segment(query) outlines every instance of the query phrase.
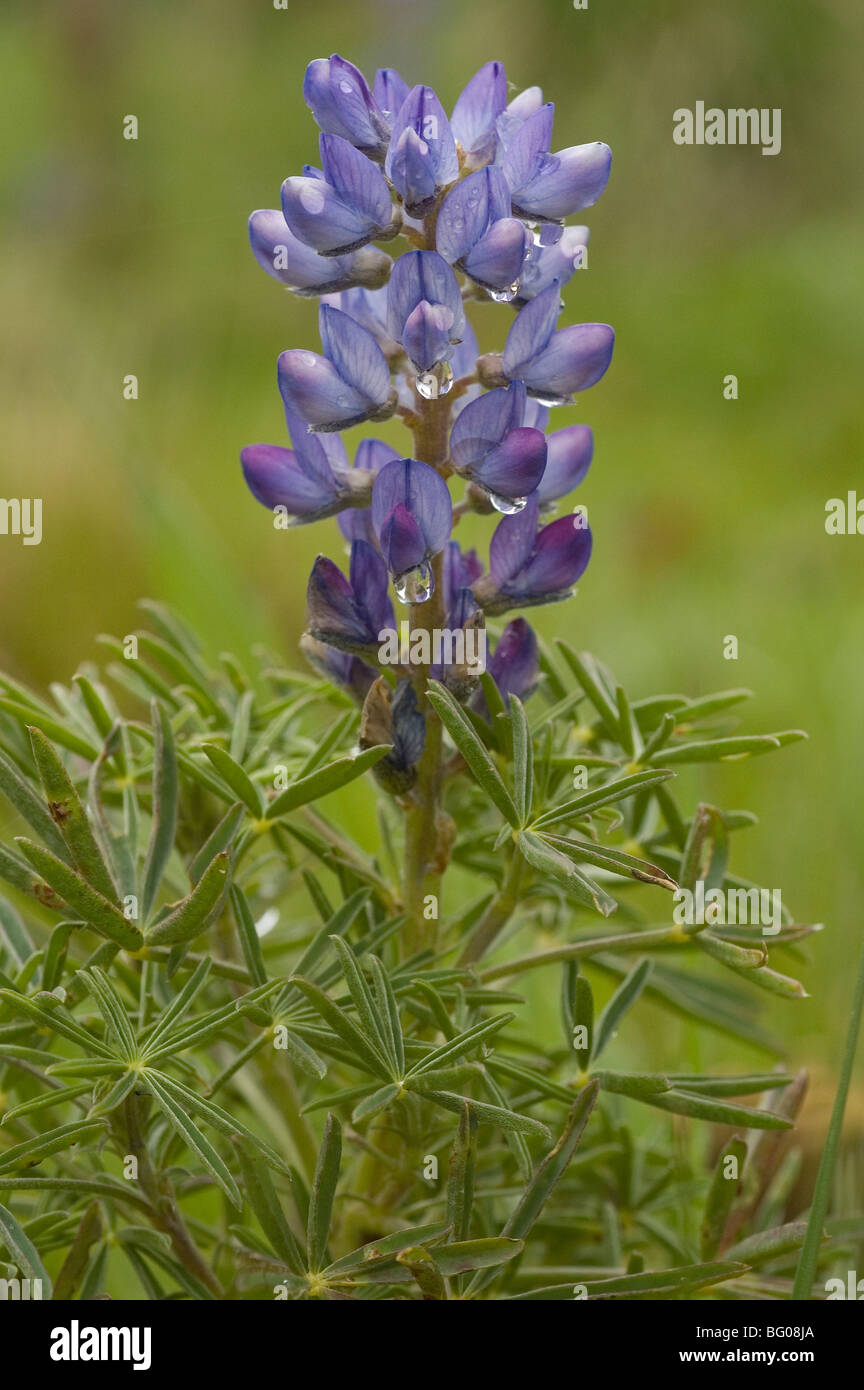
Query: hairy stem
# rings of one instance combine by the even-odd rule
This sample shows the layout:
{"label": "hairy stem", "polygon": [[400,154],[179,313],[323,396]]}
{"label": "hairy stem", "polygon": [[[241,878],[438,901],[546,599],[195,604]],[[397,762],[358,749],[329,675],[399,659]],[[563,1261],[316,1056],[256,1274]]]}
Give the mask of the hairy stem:
{"label": "hairy stem", "polygon": [[524,862],[522,855],[514,850],[507,868],[501,887],[482,915],[458,960],[460,966],[471,965],[480,960],[490,948],[518,905]]}

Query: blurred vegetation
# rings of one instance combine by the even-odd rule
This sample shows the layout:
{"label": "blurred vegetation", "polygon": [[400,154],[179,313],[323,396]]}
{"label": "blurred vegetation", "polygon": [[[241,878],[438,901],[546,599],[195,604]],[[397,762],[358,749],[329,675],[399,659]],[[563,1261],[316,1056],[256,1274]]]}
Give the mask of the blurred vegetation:
{"label": "blurred vegetation", "polygon": [[[590,422],[598,439],[594,468],[582,491],[595,533],[595,558],[573,604],[541,613],[537,626],[605,659],[634,695],[746,685],[757,691],[747,728],[806,726],[812,739],[776,760],[708,771],[692,790],[718,804],[752,806],[763,823],[738,841],[737,871],[781,888],[800,921],[825,920],[807,978],[814,997],[778,1018],[795,1063],[819,1061],[830,1079],[845,1027],[850,975],[861,932],[860,771],[864,540],[825,535],[825,501],[856,486],[861,452],[860,387],[864,366],[859,245],[862,12],[854,0],[618,1],[576,12],[566,0],[333,2],[275,10],[269,0],[70,0],[66,5],[6,0],[0,18],[0,120],[7,136],[1,164],[4,431],[0,494],[44,498],[44,540],[38,548],[0,537],[0,665],[38,685],[70,677],[100,631],[128,632],[138,624],[134,601],[146,594],[178,607],[217,652],[266,640],[291,655],[301,631],[306,571],[319,547],[339,555],[335,522],[285,535],[244,490],[236,455],[245,442],[284,440],[274,363],[281,348],[316,343],[314,306],[286,296],[256,268],[245,239],[251,209],[277,205],[280,181],[316,154],[316,129],[300,95],[306,61],[337,49],[370,73],[383,64],[435,86],[447,107],[484,60],[501,57],[516,88],[538,83],[555,103],[558,145],[603,138],[615,151],[610,189],[591,213],[590,270],[580,273],[567,301],[571,321],[601,319],[616,326],[617,352],[608,378],[554,423]],[[672,111],[705,104],[783,108],[783,153],[768,159],[756,148],[680,148],[672,142]],[[509,313],[496,305],[475,316],[485,349],[502,344]],[[125,114],[141,122],[137,143],[121,138]],[[725,374],[739,376],[740,399],[723,400]],[[723,661],[724,635],[739,637],[739,660]],[[125,374],[138,375],[140,399],[123,400]],[[667,1061],[672,1038],[644,1042]],[[362,835],[363,798],[350,797]]]}

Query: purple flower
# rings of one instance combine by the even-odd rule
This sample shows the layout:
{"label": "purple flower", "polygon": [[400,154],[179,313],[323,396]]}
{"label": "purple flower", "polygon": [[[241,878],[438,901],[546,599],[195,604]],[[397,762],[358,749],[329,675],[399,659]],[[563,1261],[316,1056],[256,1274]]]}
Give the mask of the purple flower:
{"label": "purple flower", "polygon": [[394,580],[397,594],[403,602],[422,602],[430,598],[434,586],[429,559],[441,551],[449,538],[452,521],[452,507],[446,483],[434,469],[423,463],[408,458],[385,464],[375,481],[372,493],[372,522],[386,566]]}
{"label": "purple flower", "polygon": [[461,590],[468,589],[482,573],[482,564],[475,549],[463,553],[458,542],[451,540],[445,546],[442,567],[442,583],[444,612],[450,613]]}
{"label": "purple flower", "polygon": [[362,506],[371,500],[372,475],[349,470],[343,444],[336,437],[325,441],[309,433],[304,421],[286,411],[288,426],[293,448],[264,444],[249,445],[241,451],[241,462],[246,482],[256,499],[269,508],[283,507],[286,513],[297,522],[311,522],[333,514],[346,507]]}
{"label": "purple flower", "polygon": [[401,355],[402,350],[401,343],[391,337],[387,330],[387,290],[356,288],[322,297],[322,302],[346,313],[373,335],[385,356],[389,359]]}
{"label": "purple flower", "polygon": [[325,256],[339,256],[358,249],[370,241],[393,236],[399,227],[393,218],[393,207],[388,186],[379,169],[347,140],[338,135],[321,134],[320,143],[323,176],[290,177],[283,182],[281,194],[284,220],[298,239]]}
{"label": "purple flower", "polygon": [[326,556],[319,555],[314,563],[307,589],[307,629],[312,638],[345,651],[362,653],[378,644],[380,630],[395,626],[394,612],[389,598],[387,570],[378,552],[363,540],[357,540],[352,543],[350,561],[350,579],[346,579],[339,568]]}
{"label": "purple flower", "polygon": [[524,224],[510,215],[510,192],[501,169],[491,166],[471,174],[452,189],[441,206],[436,225],[437,248],[446,261],[457,266],[483,287],[512,298],[515,293],[532,240]]}
{"label": "purple flower", "polygon": [[371,686],[377,678],[377,672],[357,657],[318,641],[309,634],[304,632],[300,642],[301,649],[309,662],[322,676],[343,688],[362,705]]}
{"label": "purple flower", "polygon": [[517,129],[543,105],[543,95],[541,87],[533,86],[522,91],[508,104],[496,122],[496,128],[498,140],[496,158],[499,163],[508,143]]}
{"label": "purple flower", "polygon": [[476,581],[473,587],[474,597],[487,614],[498,614],[518,606],[532,606],[569,597],[573,587],[588,565],[592,543],[591,532],[581,515],[562,517],[537,532],[539,504],[535,494],[520,513],[502,518],[491,540],[489,574]]}
{"label": "purple flower", "polygon": [[[401,457],[397,451],[382,441],[370,438],[362,441],[358,447],[355,457],[354,469],[364,480],[369,477],[370,485],[384,465]],[[337,520],[340,530],[345,538],[349,541],[362,539],[377,547],[377,541],[371,521],[371,508],[366,507],[340,511]],[[324,436],[330,438],[335,436]]]}
{"label": "purple flower", "polygon": [[288,227],[280,210],[263,209],[254,212],[249,218],[249,238],[256,262],[270,275],[300,295],[311,296],[334,292],[360,285],[373,289],[386,284],[392,263],[390,257],[376,247],[366,247],[352,254],[323,257],[294,236]]}
{"label": "purple flower", "polygon": [[581,226],[566,227],[557,241],[552,244],[532,244],[523,269],[516,301],[520,305],[536,296],[555,281],[562,288],[583,264],[586,255],[589,236],[589,228]]}
{"label": "purple flower", "polygon": [[565,496],[579,485],[588,473],[593,455],[593,431],[586,425],[574,425],[565,427],[548,436],[546,468],[538,488],[538,498],[542,508]]}
{"label": "purple flower", "polygon": [[507,705],[512,694],[521,700],[527,699],[536,687],[540,676],[537,638],[532,628],[524,618],[518,618],[508,624],[501,635],[487,667]]}
{"label": "purple flower", "polygon": [[389,129],[391,129],[393,120],[409,93],[409,87],[396,70],[386,68],[377,70],[373,85],[373,96]]}
{"label": "purple flower", "polygon": [[452,114],[451,127],[453,135],[467,158],[468,166],[476,168],[485,164],[493,157],[496,145],[496,121],[507,105],[507,80],[503,63],[491,60],[468,83],[458,98]]}
{"label": "purple flower", "polygon": [[282,352],[278,360],[278,383],[286,407],[302,417],[312,429],[320,431],[339,430],[371,418],[384,419],[392,410],[389,366],[374,337],[347,314],[323,304],[319,313],[319,326],[324,356],[301,349]]}
{"label": "purple flower", "polygon": [[363,152],[379,160],[383,157],[389,135],[389,124],[371,93],[361,71],[335,53],[331,58],[314,60],[307,67],[303,85],[304,98],[322,131],[342,137]]}
{"label": "purple flower", "polygon": [[575,392],[589,388],[602,378],[610,363],[614,344],[614,331],[607,325],[593,323],[574,325],[557,332],[555,327],[560,309],[559,285],[554,282],[520,310],[509,331],[501,363],[506,378],[523,381],[528,391],[550,405],[567,403]]}
{"label": "purple flower", "polygon": [[512,504],[525,498],[538,487],[546,465],[547,447],[545,437],[539,429],[522,427],[526,404],[525,386],[520,382],[513,382],[509,387],[494,389],[470,403],[458,417],[451,431],[450,454],[455,469],[487,492],[500,511],[517,510]]}
{"label": "purple flower", "polygon": [[439,254],[429,251],[416,251],[403,254],[395,264],[388,288],[388,330],[391,336],[401,341],[410,359],[421,373],[429,372],[452,355],[452,345],[460,339],[465,325],[464,309],[460,288],[451,269]]}
{"label": "purple flower", "polygon": [[611,151],[607,145],[597,142],[571,147],[554,154],[549,154],[554,110],[550,103],[537,109],[515,128],[511,128],[504,141],[500,164],[511,190],[513,212],[519,216],[551,221],[559,221],[593,204],[602,194],[608,181],[611,164]]}
{"label": "purple flower", "polygon": [[410,91],[396,116],[385,161],[385,170],[411,217],[421,217],[431,208],[438,190],[456,181],[460,172],[454,138],[444,110],[434,91],[427,86],[417,86]]}

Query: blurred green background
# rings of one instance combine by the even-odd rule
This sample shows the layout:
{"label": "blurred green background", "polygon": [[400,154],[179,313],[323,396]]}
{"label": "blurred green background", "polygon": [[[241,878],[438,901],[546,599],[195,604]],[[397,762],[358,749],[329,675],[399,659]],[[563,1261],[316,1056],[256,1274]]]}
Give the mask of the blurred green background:
{"label": "blurred green background", "polygon": [[[335,525],[279,533],[242,485],[237,456],[245,442],[285,440],[274,363],[283,347],[317,344],[314,306],[290,297],[256,268],[245,239],[248,212],[277,204],[281,180],[315,156],[317,131],[300,95],[306,61],[339,50],[370,74],[382,64],[435,86],[447,107],[484,60],[503,58],[514,90],[537,82],[556,104],[556,144],[604,139],[615,151],[610,189],[586,218],[592,230],[590,265],[567,293],[568,321],[603,319],[617,328],[616,358],[606,380],[554,423],[590,422],[598,440],[594,467],[582,491],[595,533],[595,557],[575,603],[542,611],[537,625],[599,655],[634,695],[747,685],[758,693],[746,716],[748,732],[803,725],[811,740],[771,759],[708,770],[693,789],[721,805],[754,808],[762,824],[736,840],[735,870],[781,890],[800,921],[825,921],[806,979],[814,997],[778,1019],[794,1061],[813,1060],[827,1087],[835,1070],[862,925],[860,772],[864,538],[825,535],[825,501],[861,484],[862,283],[860,269],[861,7],[853,0],[617,0],[576,11],[567,0],[353,0],[273,7],[272,0],[70,0],[67,4],[5,1],[0,22],[3,440],[0,494],[44,498],[44,542],[37,548],[0,536],[0,665],[36,685],[70,677],[101,630],[123,634],[137,626],[135,599],[148,594],[177,606],[216,652],[266,640],[292,656],[301,630],[306,572],[319,547],[340,554]],[[771,159],[754,148],[675,146],[672,112],[704,100],[708,106],[782,108],[782,154]],[[484,350],[501,346],[511,311],[492,305],[474,315]],[[139,400],[123,400],[123,377],[139,377]],[[121,138],[125,115],[138,116],[139,140]],[[723,637],[738,636],[739,660],[723,660]],[[724,400],[723,378],[738,375],[739,400]],[[398,426],[377,430],[398,443]]]}

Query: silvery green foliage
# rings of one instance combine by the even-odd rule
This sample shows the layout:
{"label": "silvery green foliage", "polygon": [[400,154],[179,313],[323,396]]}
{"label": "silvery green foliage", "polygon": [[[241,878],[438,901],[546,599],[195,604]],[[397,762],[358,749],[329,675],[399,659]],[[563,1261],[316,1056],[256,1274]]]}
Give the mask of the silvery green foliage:
{"label": "silvery green foliage", "polygon": [[[754,819],[746,812],[680,805],[674,775],[683,764],[772,751],[800,736],[734,733],[729,713],[749,692],[629,700],[601,664],[561,643],[545,653],[530,725],[516,697],[505,707],[490,676],[484,677],[488,719],[470,715],[439,685],[429,694],[446,730],[450,775],[444,803],[454,826],[446,907],[425,945],[409,948],[402,902],[398,800],[367,776],[388,745],[356,751],[359,716],[350,697],[263,654],[260,669],[247,673],[227,657],[213,667],[176,617],[148,604],[151,628],[137,633],[137,649],[106,638],[112,661],[44,699],[6,679],[0,704],[0,784],[7,807],[0,861],[1,1236],[5,1264],[54,1282],[55,1298],[88,1298],[136,1280],[144,1298],[537,1298],[679,1296],[722,1285],[725,1295],[787,1297],[803,1225],[782,1225],[788,1174],[773,1145],[801,1105],[804,1082],[774,1069],[781,1046],[760,1025],[754,1005],[761,988],[795,1002],[802,990],[785,972],[795,946],[811,929],[787,920],[770,939],[756,927],[670,924],[674,886],[746,886],[730,871],[731,845]],[[755,1058],[748,1075],[680,1075],[672,1046],[663,1075],[626,1069],[646,1006],[732,1040]],[[377,797],[381,831],[374,854],[355,838],[339,792],[353,781],[368,823]],[[691,1168],[671,1146],[671,1118],[693,1132]],[[527,1021],[523,987],[549,1006],[541,1037]],[[730,1133],[712,1174],[708,1156],[715,1125]]]}

